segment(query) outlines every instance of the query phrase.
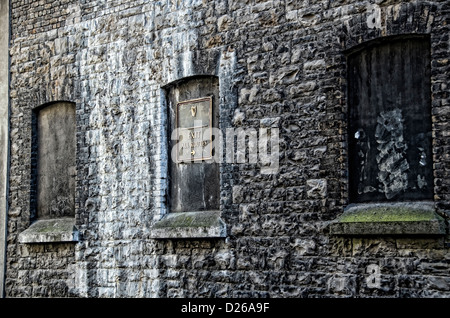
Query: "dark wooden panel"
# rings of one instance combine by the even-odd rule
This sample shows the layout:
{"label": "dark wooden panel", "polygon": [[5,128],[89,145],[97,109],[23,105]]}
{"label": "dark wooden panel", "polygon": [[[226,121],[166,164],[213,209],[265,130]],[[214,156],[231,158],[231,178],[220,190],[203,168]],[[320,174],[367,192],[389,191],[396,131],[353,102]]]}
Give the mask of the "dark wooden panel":
{"label": "dark wooden panel", "polygon": [[432,156],[431,149],[431,115],[430,46],[428,38],[408,38],[388,41],[367,47],[349,56],[348,61],[349,141],[349,163],[350,199],[354,202],[398,200],[418,200],[431,199],[433,194]]}
{"label": "dark wooden panel", "polygon": [[[170,187],[169,200],[170,212],[187,212],[211,210],[219,210],[220,177],[219,172],[219,164],[211,160],[202,160],[190,162],[177,162],[176,158],[169,157],[169,164]],[[218,115],[219,88],[218,83],[218,79],[214,77],[202,77],[188,80],[178,83],[169,89],[168,96],[169,122],[169,131],[168,133],[169,139],[176,126],[176,109],[177,103],[189,100],[211,96],[212,98],[212,127],[218,127],[219,120]],[[171,141],[169,152],[172,157],[172,150],[175,145],[176,141]]]}

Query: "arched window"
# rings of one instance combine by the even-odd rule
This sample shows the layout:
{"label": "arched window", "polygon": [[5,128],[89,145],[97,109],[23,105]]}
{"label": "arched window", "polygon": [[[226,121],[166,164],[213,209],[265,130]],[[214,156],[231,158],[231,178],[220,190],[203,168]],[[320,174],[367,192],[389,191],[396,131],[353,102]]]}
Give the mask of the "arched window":
{"label": "arched window", "polygon": [[213,158],[214,153],[212,129],[218,128],[219,120],[219,85],[218,78],[213,76],[189,78],[176,83],[168,89],[167,100],[169,111],[169,137],[176,137],[176,140],[171,140],[170,147],[169,173],[170,179],[170,212],[219,211],[220,182],[219,165]]}
{"label": "arched window", "polygon": [[349,193],[351,202],[377,202],[419,200],[428,200],[433,198],[433,172],[431,142],[431,88],[430,41],[428,36],[410,36],[412,37],[392,38],[381,41],[374,41],[352,52],[348,57],[348,104],[349,108],[348,125],[349,157]]}
{"label": "arched window", "polygon": [[168,165],[168,188],[167,213],[152,226],[151,234],[152,238],[183,238],[226,237],[226,226],[221,217],[220,196],[220,184],[221,178],[219,161],[215,155],[221,152],[216,150],[216,136],[219,126],[219,79],[215,76],[197,76],[183,79],[165,87],[164,94],[168,118],[167,132],[169,152]]}
{"label": "arched window", "polygon": [[75,224],[76,149],[76,127],[75,104],[68,102],[56,102],[39,107],[33,111],[32,157],[31,204],[31,226],[19,234],[18,239],[20,243],[72,242],[78,242],[79,234]]}
{"label": "arched window", "polygon": [[66,217],[74,217],[75,213],[75,188],[76,166],[76,137],[75,104],[68,102],[56,102],[40,108],[35,112],[34,139],[35,165],[35,183],[36,193],[35,198],[36,202],[35,206],[37,219],[48,219]]}

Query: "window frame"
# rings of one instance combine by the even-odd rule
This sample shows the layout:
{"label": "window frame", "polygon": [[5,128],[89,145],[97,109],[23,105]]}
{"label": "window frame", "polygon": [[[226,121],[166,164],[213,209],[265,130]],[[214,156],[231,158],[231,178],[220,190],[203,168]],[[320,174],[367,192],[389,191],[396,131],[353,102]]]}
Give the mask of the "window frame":
{"label": "window frame", "polygon": [[[366,42],[347,52],[346,76],[347,84],[347,150],[348,158],[347,162],[348,168],[348,194],[350,203],[391,202],[414,201],[425,201],[433,199],[434,180],[433,173],[432,150],[432,138],[431,134],[432,130],[431,113],[431,43],[429,35],[404,35],[400,36],[391,36],[373,40]],[[360,122],[363,121],[362,117],[367,117],[367,114],[361,114],[362,106],[353,104],[352,98],[357,98],[358,93],[351,92],[352,79],[350,79],[351,73],[350,68],[352,63],[350,59],[355,57],[360,58],[360,55],[371,50],[383,50],[398,46],[403,50],[406,45],[406,41],[419,41],[429,49],[427,53],[429,64],[425,72],[428,78],[424,81],[429,83],[428,91],[424,93],[426,99],[427,121],[424,125],[427,130],[425,133],[426,160],[428,161],[427,170],[421,168],[420,172],[425,171],[427,184],[427,193],[422,194],[420,189],[416,191],[418,194],[412,194],[411,189],[404,193],[388,196],[387,190],[383,193],[378,193],[374,195],[361,194],[359,188],[363,182],[357,183],[361,180],[355,180],[363,177],[360,170],[369,168],[369,173],[365,173],[365,178],[369,174],[369,179],[374,179],[374,167],[375,155],[382,151],[375,152],[376,142],[372,141],[369,146],[369,150],[361,155],[361,148],[356,145],[359,141],[355,141],[356,137],[355,122],[353,115],[358,112],[356,120]],[[401,138],[405,137],[403,144],[406,151],[398,154],[399,159],[404,159],[403,163],[413,165],[414,171],[406,173],[406,184],[411,185],[412,173],[419,173],[418,165],[412,161],[413,155],[413,148],[418,145],[412,144],[411,137],[407,136],[409,132],[414,130],[413,124],[407,121],[412,117],[409,113],[409,109],[403,105],[396,108],[382,105],[384,113],[379,112],[378,117],[385,116],[387,121],[396,110],[397,120],[403,119],[401,135]],[[368,113],[380,105],[373,105],[373,100],[385,102],[386,97],[378,97],[384,88],[383,87],[372,93],[375,97],[368,96]],[[357,156],[362,156],[366,162],[369,161],[369,167],[362,167],[355,162],[361,160]],[[381,186],[381,182],[377,177],[378,183],[371,183],[373,193],[380,190],[376,188]],[[374,76],[371,74],[366,77],[370,82]],[[378,124],[377,129],[381,127],[380,132],[384,125]],[[380,65],[379,61],[373,62],[371,64]],[[374,133],[372,133],[371,138],[375,140]],[[380,156],[377,160],[384,160]],[[360,135],[365,135],[363,130]],[[403,83],[397,85],[402,87]],[[392,101],[392,106],[396,103]],[[372,117],[372,121],[377,120]],[[368,128],[366,124],[363,128]],[[382,175],[379,171],[377,175]],[[392,129],[396,127],[388,127]]]}

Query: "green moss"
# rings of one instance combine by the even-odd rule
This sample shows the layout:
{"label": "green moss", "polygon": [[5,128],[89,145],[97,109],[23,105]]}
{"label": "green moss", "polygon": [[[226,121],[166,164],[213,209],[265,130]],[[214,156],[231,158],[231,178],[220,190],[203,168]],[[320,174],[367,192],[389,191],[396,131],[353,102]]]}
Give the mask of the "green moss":
{"label": "green moss", "polygon": [[417,208],[405,206],[376,206],[372,207],[356,209],[352,209],[344,213],[338,221],[348,223],[353,222],[405,222],[426,221],[435,220],[439,218],[432,210],[424,208]]}
{"label": "green moss", "polygon": [[172,228],[195,227],[207,227],[214,226],[217,221],[217,215],[205,212],[186,212],[184,213],[171,213],[164,219],[159,222],[156,226],[158,228]]}
{"label": "green moss", "polygon": [[73,242],[78,241],[78,232],[75,226],[75,222],[74,218],[63,218],[59,219],[51,219],[39,220],[34,223],[27,229],[19,234],[19,242],[24,243],[32,243],[55,242]]}
{"label": "green moss", "polygon": [[193,217],[186,215],[181,215],[171,219],[171,223],[170,221],[172,227],[190,227],[193,222]]}
{"label": "green moss", "polygon": [[41,227],[35,230],[37,231],[34,232],[39,233],[48,233],[58,231],[58,229],[53,226],[50,226],[46,227]]}
{"label": "green moss", "polygon": [[35,233],[42,233],[40,234],[49,233],[64,232],[71,231],[73,227],[74,223],[74,220],[68,219],[54,219],[52,220],[42,220],[38,222],[36,222],[32,228]]}
{"label": "green moss", "polygon": [[220,217],[220,211],[198,211],[196,212],[179,212],[169,213],[153,225],[151,231],[151,236],[158,239],[185,238],[213,238],[226,237],[226,226]]}

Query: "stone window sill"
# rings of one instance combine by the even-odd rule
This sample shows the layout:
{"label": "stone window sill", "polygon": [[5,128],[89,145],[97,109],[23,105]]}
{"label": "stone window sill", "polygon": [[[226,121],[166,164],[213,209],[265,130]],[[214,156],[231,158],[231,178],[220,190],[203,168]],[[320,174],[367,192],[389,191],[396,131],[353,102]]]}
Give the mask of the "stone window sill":
{"label": "stone window sill", "polygon": [[49,219],[39,220],[32,224],[29,228],[24,231],[20,233],[18,239],[20,243],[45,243],[68,242],[78,242],[79,238],[79,234],[78,230],[75,225],[75,218],[59,218],[57,219]]}
{"label": "stone window sill", "polygon": [[162,219],[155,223],[151,230],[150,234],[152,238],[159,239],[197,238],[221,238],[226,237],[226,226],[220,215],[220,211],[201,211],[199,212],[187,212],[167,213]]}
{"label": "stone window sill", "polygon": [[433,202],[399,202],[395,203],[379,203],[357,204],[349,205],[341,216],[330,225],[330,233],[333,235],[445,235],[446,232],[444,219],[438,215],[435,211]]}

